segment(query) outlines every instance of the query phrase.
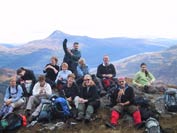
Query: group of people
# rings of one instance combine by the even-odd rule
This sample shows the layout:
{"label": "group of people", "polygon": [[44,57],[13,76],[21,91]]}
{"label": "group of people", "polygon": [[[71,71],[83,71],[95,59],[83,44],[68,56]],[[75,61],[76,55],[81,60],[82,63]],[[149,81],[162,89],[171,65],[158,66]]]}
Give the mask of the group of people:
{"label": "group of people", "polygon": [[[57,64],[59,60],[55,57],[51,57],[50,63],[45,66],[43,71],[46,75],[40,75],[37,80],[32,70],[30,70],[23,68],[19,68],[17,71],[17,76],[12,78],[11,78],[9,87],[6,90],[4,100],[4,104],[0,112],[1,119],[5,114],[13,111],[14,109],[26,104],[24,113],[27,117],[29,122],[37,118],[41,110],[42,106],[42,101],[45,99],[49,99],[52,95],[57,89],[57,95],[65,98],[68,102],[71,109],[75,108],[77,113],[73,116],[77,121],[81,121],[90,122],[92,116],[95,111],[99,108],[100,104],[100,90],[107,92],[109,88],[113,82],[117,85],[112,95],[114,95],[113,104],[111,108],[111,112],[110,121],[106,123],[106,126],[113,128],[115,128],[121,115],[125,110],[133,116],[134,120],[136,126],[141,124],[141,115],[138,109],[134,104],[134,98],[135,96],[133,88],[128,85],[126,81],[125,77],[120,77],[116,78],[116,70],[113,64],[109,60],[109,56],[104,54],[103,59],[103,63],[100,64],[97,69],[96,76],[91,75],[89,72],[89,69],[85,62],[85,59],[81,58],[81,53],[79,49],[79,43],[75,42],[73,45],[73,49],[69,49],[67,46],[67,38],[63,42],[63,49],[65,53],[63,61],[60,68]],[[133,84],[138,88],[146,91],[147,92],[152,92],[157,91],[152,89],[152,85],[155,80],[154,76],[147,70],[147,66],[144,62],[140,65],[141,69],[135,76],[133,80]],[[96,77],[96,81],[92,78]]]}

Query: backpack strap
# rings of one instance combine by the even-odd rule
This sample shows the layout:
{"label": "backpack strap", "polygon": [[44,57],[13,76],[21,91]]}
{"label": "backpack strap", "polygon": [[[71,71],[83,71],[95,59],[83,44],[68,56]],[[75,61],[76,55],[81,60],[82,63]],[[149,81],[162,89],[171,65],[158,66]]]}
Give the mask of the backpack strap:
{"label": "backpack strap", "polygon": [[18,92],[18,85],[16,85],[15,89],[16,87],[16,92],[15,93],[11,93],[10,89],[10,85],[8,89],[10,95],[11,94],[17,94]]}

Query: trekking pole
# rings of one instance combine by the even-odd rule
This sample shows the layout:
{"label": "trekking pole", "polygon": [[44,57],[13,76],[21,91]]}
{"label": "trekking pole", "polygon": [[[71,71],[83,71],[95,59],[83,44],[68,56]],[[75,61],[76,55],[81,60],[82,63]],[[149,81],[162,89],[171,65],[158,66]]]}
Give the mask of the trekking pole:
{"label": "trekking pole", "polygon": [[64,90],[62,90],[64,95],[64,97],[66,100],[68,106],[71,111],[72,108],[69,103],[68,101]]}

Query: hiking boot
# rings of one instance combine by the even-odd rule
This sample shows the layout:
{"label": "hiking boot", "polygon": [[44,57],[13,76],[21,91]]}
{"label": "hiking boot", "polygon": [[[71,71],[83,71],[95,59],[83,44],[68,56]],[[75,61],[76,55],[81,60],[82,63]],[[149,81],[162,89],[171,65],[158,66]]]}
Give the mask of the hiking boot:
{"label": "hiking boot", "polygon": [[116,125],[109,122],[107,122],[106,121],[105,126],[109,128],[116,129]]}
{"label": "hiking boot", "polygon": [[86,124],[90,122],[90,119],[89,118],[85,118],[84,121]]}
{"label": "hiking boot", "polygon": [[27,118],[28,117],[31,115],[31,110],[25,110],[24,114]]}
{"label": "hiking boot", "polygon": [[140,129],[144,127],[145,124],[146,123],[142,122],[135,125],[135,127],[136,129]]}
{"label": "hiking boot", "polygon": [[31,115],[28,120],[29,124],[30,123],[36,119],[36,117]]}

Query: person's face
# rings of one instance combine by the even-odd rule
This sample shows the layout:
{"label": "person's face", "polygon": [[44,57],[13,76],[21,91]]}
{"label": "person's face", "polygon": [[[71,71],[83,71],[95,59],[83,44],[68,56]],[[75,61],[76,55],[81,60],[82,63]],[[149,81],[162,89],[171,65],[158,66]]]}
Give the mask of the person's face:
{"label": "person's face", "polygon": [[51,60],[51,64],[55,65],[56,64],[56,60],[52,58]]}
{"label": "person's face", "polygon": [[63,65],[62,68],[62,70],[67,70],[69,68],[67,66]]}
{"label": "person's face", "polygon": [[78,50],[79,49],[79,45],[78,44],[74,44],[73,46],[75,50]]}
{"label": "person's face", "polygon": [[106,64],[110,63],[109,62],[109,57],[108,56],[104,56],[103,58],[103,62]]}
{"label": "person's face", "polygon": [[10,86],[15,87],[16,85],[16,79],[15,78],[11,80],[10,81]]}
{"label": "person's face", "polygon": [[23,76],[25,75],[25,71],[23,70],[22,72],[18,74],[21,78]]}
{"label": "person's face", "polygon": [[40,82],[40,87],[44,87],[45,83],[45,81],[40,81],[39,84]]}
{"label": "person's face", "polygon": [[87,86],[91,85],[90,84],[91,79],[87,77],[85,78],[84,79],[85,85]]}
{"label": "person's face", "polygon": [[141,68],[142,73],[143,72],[147,71],[147,66],[146,65],[142,65]]}
{"label": "person's face", "polygon": [[124,88],[125,86],[125,82],[126,84],[125,80],[118,80],[118,85],[119,83],[120,88]]}
{"label": "person's face", "polygon": [[68,82],[68,84],[73,84],[74,80],[74,78],[73,77],[69,77],[67,80]]}
{"label": "person's face", "polygon": [[79,63],[81,66],[84,65],[84,61],[82,60],[80,61],[79,62]]}

